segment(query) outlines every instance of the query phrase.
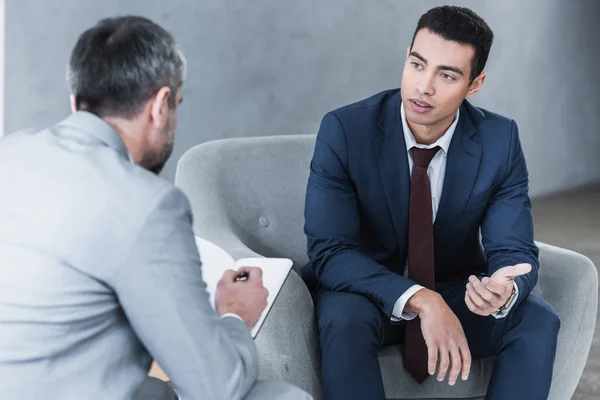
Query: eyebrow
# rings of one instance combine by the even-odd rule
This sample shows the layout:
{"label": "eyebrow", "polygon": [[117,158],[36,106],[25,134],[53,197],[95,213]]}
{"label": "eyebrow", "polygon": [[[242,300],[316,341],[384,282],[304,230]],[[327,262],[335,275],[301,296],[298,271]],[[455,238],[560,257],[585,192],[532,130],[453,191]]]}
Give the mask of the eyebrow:
{"label": "eyebrow", "polygon": [[[463,71],[460,68],[446,65],[440,65],[435,68],[438,70],[446,70],[454,72],[462,76],[464,75]],[[426,65],[428,65],[428,61],[421,55],[417,52],[415,51],[411,51],[409,55],[414,57],[420,60]]]}

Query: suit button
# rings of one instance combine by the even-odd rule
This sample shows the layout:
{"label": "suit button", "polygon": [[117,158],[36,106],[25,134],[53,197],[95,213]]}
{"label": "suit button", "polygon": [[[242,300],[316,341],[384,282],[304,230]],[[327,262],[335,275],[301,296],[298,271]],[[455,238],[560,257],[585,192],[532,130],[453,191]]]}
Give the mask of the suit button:
{"label": "suit button", "polygon": [[268,218],[264,216],[260,216],[259,221],[258,221],[261,226],[265,228],[269,226],[270,224],[270,222]]}

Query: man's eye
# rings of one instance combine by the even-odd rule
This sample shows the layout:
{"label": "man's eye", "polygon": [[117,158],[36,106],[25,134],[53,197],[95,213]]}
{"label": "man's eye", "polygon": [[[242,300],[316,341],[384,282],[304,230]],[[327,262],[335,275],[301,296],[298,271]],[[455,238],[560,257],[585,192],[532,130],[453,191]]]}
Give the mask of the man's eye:
{"label": "man's eye", "polygon": [[411,65],[415,67],[417,69],[421,69],[422,67],[421,65],[415,62],[411,62]]}
{"label": "man's eye", "polygon": [[442,78],[445,80],[449,81],[453,81],[456,79],[452,76],[447,74],[441,74]]}

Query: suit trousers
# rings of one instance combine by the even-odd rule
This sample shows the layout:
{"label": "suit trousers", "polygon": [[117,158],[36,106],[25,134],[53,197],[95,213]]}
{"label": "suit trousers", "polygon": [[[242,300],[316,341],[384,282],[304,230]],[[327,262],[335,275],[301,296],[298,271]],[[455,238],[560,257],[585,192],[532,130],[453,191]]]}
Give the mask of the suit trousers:
{"label": "suit trousers", "polygon": [[[464,298],[467,280],[456,281],[436,284],[436,289],[461,322],[473,359],[495,356],[494,367],[485,398],[489,400],[547,400],[550,387],[560,322],[555,310],[547,302],[531,294],[519,304],[506,318],[496,319],[492,316],[483,317],[472,313],[465,304]],[[314,296],[322,355],[322,383],[325,400],[360,400],[364,399],[383,400],[385,396],[378,358],[379,350],[385,346],[402,343],[405,323],[392,323],[372,301],[362,295],[346,292],[332,292],[321,288]],[[436,379],[437,374],[426,379]]]}

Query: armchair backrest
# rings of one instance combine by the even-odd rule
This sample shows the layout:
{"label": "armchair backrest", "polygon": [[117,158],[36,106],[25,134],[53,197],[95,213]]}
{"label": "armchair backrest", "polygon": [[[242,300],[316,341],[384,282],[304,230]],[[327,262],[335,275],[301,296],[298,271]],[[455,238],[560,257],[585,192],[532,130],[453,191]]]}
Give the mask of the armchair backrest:
{"label": "armchair backrest", "polygon": [[183,155],[178,164],[176,181],[190,199],[193,212],[195,233],[210,240],[219,230],[228,229],[249,248],[266,257],[286,257],[292,259],[296,270],[308,261],[306,254],[306,238],[303,231],[305,195],[311,160],[316,138],[315,134],[265,137],[228,139],[209,142],[193,147]]}

